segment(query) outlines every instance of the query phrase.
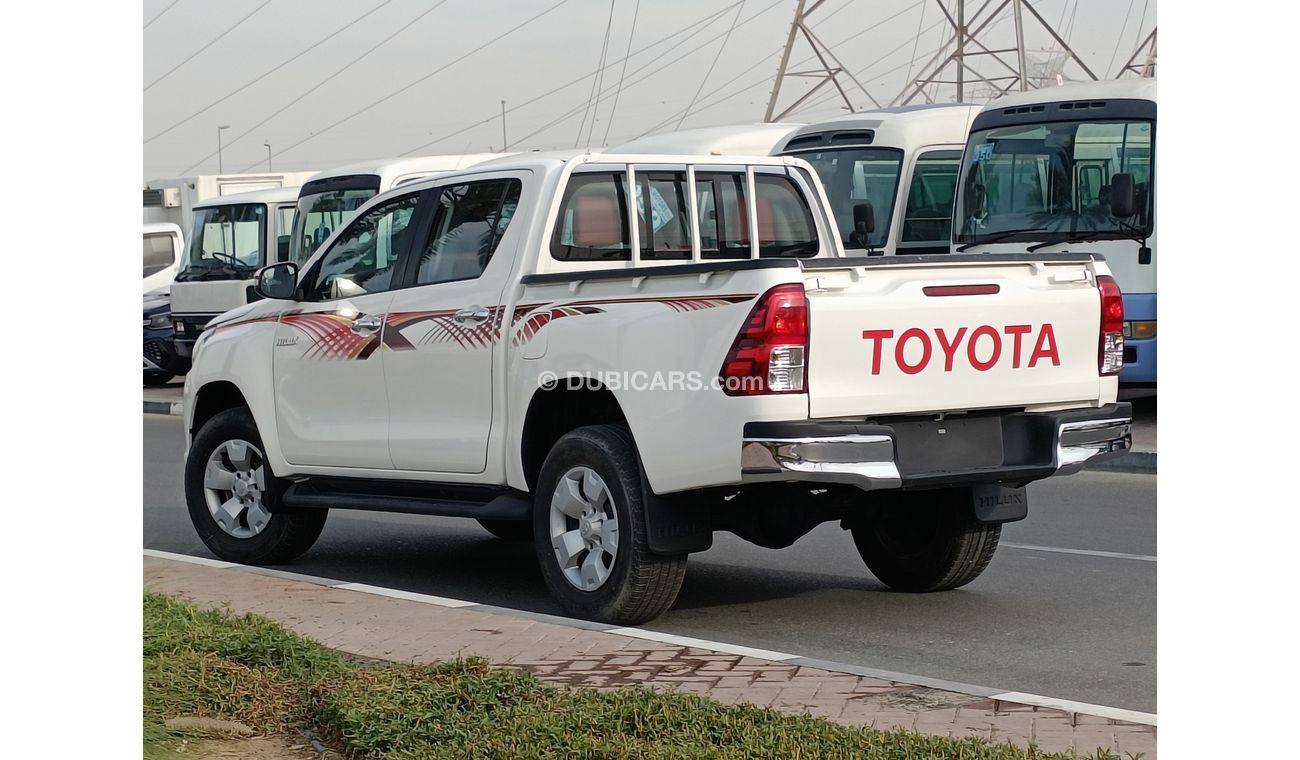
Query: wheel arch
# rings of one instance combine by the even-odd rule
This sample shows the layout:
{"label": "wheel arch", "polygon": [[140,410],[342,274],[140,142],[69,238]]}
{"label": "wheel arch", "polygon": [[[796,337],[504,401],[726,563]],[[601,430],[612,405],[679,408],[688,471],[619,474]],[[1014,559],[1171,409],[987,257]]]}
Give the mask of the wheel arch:
{"label": "wheel arch", "polygon": [[224,411],[242,407],[251,408],[244,394],[236,384],[227,380],[208,382],[194,394],[194,407],[189,430],[191,436],[195,435],[208,420]]}
{"label": "wheel arch", "polygon": [[580,388],[569,388],[561,385],[551,389],[537,389],[531,398],[525,418],[520,441],[519,457],[528,490],[535,490],[543,462],[557,441],[566,433],[583,426],[603,424],[628,425],[628,421],[615,395],[602,384],[593,381]]}

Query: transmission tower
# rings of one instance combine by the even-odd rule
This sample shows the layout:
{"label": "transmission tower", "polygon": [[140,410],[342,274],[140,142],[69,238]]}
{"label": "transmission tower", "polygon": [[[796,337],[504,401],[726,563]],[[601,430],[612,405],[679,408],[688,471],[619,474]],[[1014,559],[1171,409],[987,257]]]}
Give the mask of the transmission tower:
{"label": "transmission tower", "polygon": [[1156,62],[1157,40],[1156,34],[1157,30],[1154,26],[1151,31],[1139,45],[1125,65],[1117,74],[1116,78],[1123,78],[1128,72],[1144,78],[1155,78]]}
{"label": "transmission tower", "polygon": [[[765,122],[780,121],[803,104],[813,95],[829,83],[833,85],[849,111],[857,110],[840,78],[845,76],[863,96],[861,103],[869,102],[876,107],[880,105],[857,79],[815,34],[806,21],[826,0],[814,0],[810,5],[804,0],[798,0],[794,18],[781,58],[764,117]],[[778,111],[779,96],[786,79],[792,77],[813,78],[819,81],[791,103]],[[807,45],[820,64],[817,68],[799,71],[789,71],[791,54],[801,40]]]}
{"label": "transmission tower", "polygon": [[[972,13],[968,13],[966,0],[953,0],[954,8],[951,12],[942,0],[935,0],[951,28],[952,34],[921,70],[921,75],[906,84],[889,105],[907,105],[922,97],[929,99],[925,88],[934,85],[955,85],[956,102],[962,102],[968,96],[967,83],[980,82],[981,94],[997,97],[1014,89],[1026,90],[1036,86],[1035,79],[1041,79],[1043,73],[1027,63],[1024,36],[1026,21],[1036,21],[1062,49],[1061,53],[1065,58],[1057,69],[1058,74],[1066,61],[1072,60],[1094,81],[1097,77],[1046,19],[1026,0],[986,0]],[[1009,5],[1012,9],[1015,31],[1014,46],[1000,48],[992,47],[991,27]],[[978,56],[988,56],[998,65],[997,72],[991,75],[982,74],[966,60]],[[1032,19],[1025,18],[1026,11]]]}

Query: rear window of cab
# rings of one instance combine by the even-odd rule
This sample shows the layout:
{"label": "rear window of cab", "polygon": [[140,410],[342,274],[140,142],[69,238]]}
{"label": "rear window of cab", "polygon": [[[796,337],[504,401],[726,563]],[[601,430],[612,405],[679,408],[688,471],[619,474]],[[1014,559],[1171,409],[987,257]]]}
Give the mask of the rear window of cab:
{"label": "rear window of cab", "polygon": [[[629,203],[636,203],[640,259],[647,261],[691,260],[691,230],[687,180],[685,171],[636,171],[634,191],[629,192],[626,172],[574,173],[566,187],[551,242],[552,258],[562,261],[631,261]],[[695,172],[702,260],[751,258],[751,249],[745,174],[741,172]],[[796,184],[786,176],[755,172],[756,211],[760,258],[816,256],[819,247],[811,209]]]}

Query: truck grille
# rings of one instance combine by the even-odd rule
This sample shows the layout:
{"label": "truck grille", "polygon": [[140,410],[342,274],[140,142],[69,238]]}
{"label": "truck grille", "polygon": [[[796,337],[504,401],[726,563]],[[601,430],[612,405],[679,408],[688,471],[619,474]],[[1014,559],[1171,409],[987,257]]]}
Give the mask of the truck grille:
{"label": "truck grille", "polygon": [[143,353],[144,357],[159,366],[165,366],[171,353],[161,340],[155,339],[144,342]]}

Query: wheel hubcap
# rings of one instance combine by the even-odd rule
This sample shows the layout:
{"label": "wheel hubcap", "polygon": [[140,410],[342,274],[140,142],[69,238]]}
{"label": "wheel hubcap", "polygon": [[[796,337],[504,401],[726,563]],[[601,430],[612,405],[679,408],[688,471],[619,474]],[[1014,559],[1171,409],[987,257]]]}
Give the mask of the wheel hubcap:
{"label": "wheel hubcap", "polygon": [[209,457],[205,470],[204,491],[207,507],[217,525],[226,533],[236,538],[250,538],[264,530],[271,518],[263,503],[266,481],[264,456],[257,447],[244,440],[230,440],[218,446]]}
{"label": "wheel hubcap", "polygon": [[580,590],[593,591],[601,587],[609,578],[617,556],[619,535],[617,514],[609,489],[597,473],[589,467],[574,467],[560,479],[551,502],[549,518],[551,540],[557,562],[569,583]]}

